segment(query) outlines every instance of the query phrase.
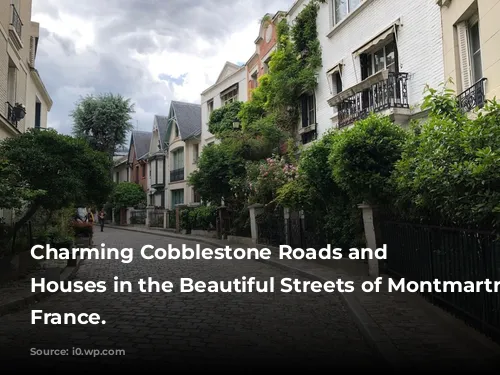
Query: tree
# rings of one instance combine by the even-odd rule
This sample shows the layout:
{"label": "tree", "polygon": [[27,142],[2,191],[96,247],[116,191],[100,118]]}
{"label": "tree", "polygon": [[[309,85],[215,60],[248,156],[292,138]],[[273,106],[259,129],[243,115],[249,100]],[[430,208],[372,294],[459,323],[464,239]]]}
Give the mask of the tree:
{"label": "tree", "polygon": [[116,185],[110,198],[110,201],[114,208],[122,209],[121,208],[133,207],[146,202],[146,194],[143,190],[140,185],[134,183],[128,182],[122,182]]}
{"label": "tree", "polygon": [[124,99],[121,95],[107,94],[100,94],[96,96],[89,95],[81,99],[77,104],[71,115],[74,121],[73,130],[74,135],[80,138],[87,140],[93,149],[100,151],[112,156],[117,147],[125,145],[128,132],[132,130],[133,126],[130,122],[132,113],[134,113],[134,105],[130,103],[130,99]]}
{"label": "tree", "polygon": [[30,201],[37,197],[46,193],[42,190],[31,190],[26,180],[22,176],[19,169],[14,165],[13,165],[7,160],[0,160],[0,181],[3,181],[0,185],[0,208],[9,209],[20,209],[26,201]]}
{"label": "tree", "polygon": [[47,130],[41,131],[33,129],[16,137],[8,138],[0,142],[0,159],[7,160],[14,169],[25,181],[26,186],[37,194],[25,197],[26,210],[21,218],[14,226],[14,233],[32,217],[40,207],[52,210],[61,209],[72,204],[91,205],[97,205],[105,202],[112,188],[112,183],[109,173],[111,162],[106,154],[95,151],[83,140],[59,134],[54,130]]}

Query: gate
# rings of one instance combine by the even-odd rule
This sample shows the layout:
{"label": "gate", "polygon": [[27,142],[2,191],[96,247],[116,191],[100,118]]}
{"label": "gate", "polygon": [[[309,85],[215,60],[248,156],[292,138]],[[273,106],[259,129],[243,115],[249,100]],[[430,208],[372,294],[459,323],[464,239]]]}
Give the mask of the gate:
{"label": "gate", "polygon": [[160,210],[154,209],[156,210],[151,210],[149,213],[149,226],[152,227],[159,228],[163,228],[164,226],[164,210]]}

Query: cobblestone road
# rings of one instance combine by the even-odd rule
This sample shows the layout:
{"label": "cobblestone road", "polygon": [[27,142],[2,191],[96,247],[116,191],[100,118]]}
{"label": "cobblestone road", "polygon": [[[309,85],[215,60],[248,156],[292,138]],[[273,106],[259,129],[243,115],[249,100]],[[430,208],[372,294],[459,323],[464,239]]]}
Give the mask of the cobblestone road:
{"label": "cobblestone road", "polygon": [[[137,291],[133,293],[58,293],[29,309],[0,318],[0,360],[29,355],[30,348],[65,349],[72,348],[110,350],[124,349],[126,356],[98,356],[91,360],[109,363],[126,359],[156,359],[196,365],[204,358],[207,363],[242,365],[250,361],[254,364],[271,363],[284,369],[297,362],[310,368],[326,364],[339,368],[344,364],[352,368],[367,366],[380,368],[380,361],[367,345],[336,294],[294,293],[296,294],[274,293],[141,293]],[[159,281],[166,280],[176,281],[183,276],[199,280],[230,280],[244,276],[266,279],[274,276],[278,282],[282,277],[296,277],[256,261],[219,260],[203,261],[192,260],[176,261],[143,260],[136,253],[134,261],[127,265],[119,261],[85,260],[75,280],[105,280],[110,286],[114,276],[131,281],[149,277]],[[145,243],[164,248],[171,242],[174,246],[181,246],[180,240],[145,234],[107,228],[103,234],[97,233],[95,244],[103,242],[109,247],[134,247],[137,252]],[[39,309],[48,312],[98,313],[106,321],[106,325],[85,325],[63,326],[30,324],[31,309]],[[58,357],[44,357],[45,365],[55,360],[75,360],[75,357]],[[196,243],[185,243],[192,247]]]}

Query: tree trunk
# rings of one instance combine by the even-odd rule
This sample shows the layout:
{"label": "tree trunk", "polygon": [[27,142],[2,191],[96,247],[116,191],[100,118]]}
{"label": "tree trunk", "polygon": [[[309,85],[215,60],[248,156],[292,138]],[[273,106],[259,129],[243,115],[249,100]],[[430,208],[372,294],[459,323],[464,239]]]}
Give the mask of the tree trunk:
{"label": "tree trunk", "polygon": [[12,236],[12,251],[13,253],[14,249],[17,233],[21,227],[27,223],[33,216],[39,208],[39,204],[33,203],[28,209],[20,220],[15,223],[14,226]]}

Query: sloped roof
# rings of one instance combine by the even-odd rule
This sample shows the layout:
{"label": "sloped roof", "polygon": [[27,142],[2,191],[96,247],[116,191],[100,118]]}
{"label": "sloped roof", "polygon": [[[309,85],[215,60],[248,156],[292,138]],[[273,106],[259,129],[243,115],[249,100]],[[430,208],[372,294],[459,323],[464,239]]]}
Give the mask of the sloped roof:
{"label": "sloped roof", "polygon": [[176,101],[171,101],[171,107],[176,118],[179,129],[180,136],[183,141],[191,137],[201,134],[201,105]]}
{"label": "sloped roof", "polygon": [[135,149],[136,157],[138,160],[142,158],[148,154],[151,140],[152,136],[152,132],[138,131],[132,131],[131,142],[133,142]]}
{"label": "sloped roof", "polygon": [[226,62],[218,77],[216,81],[216,84],[220,82],[229,76],[233,74],[241,68],[242,67],[238,65],[228,61],[226,61]]}
{"label": "sloped roof", "polygon": [[[158,127],[159,135],[159,139],[163,140],[165,139],[168,125],[168,116],[159,115],[155,115],[155,119]],[[162,149],[163,147],[163,141],[161,143]]]}

